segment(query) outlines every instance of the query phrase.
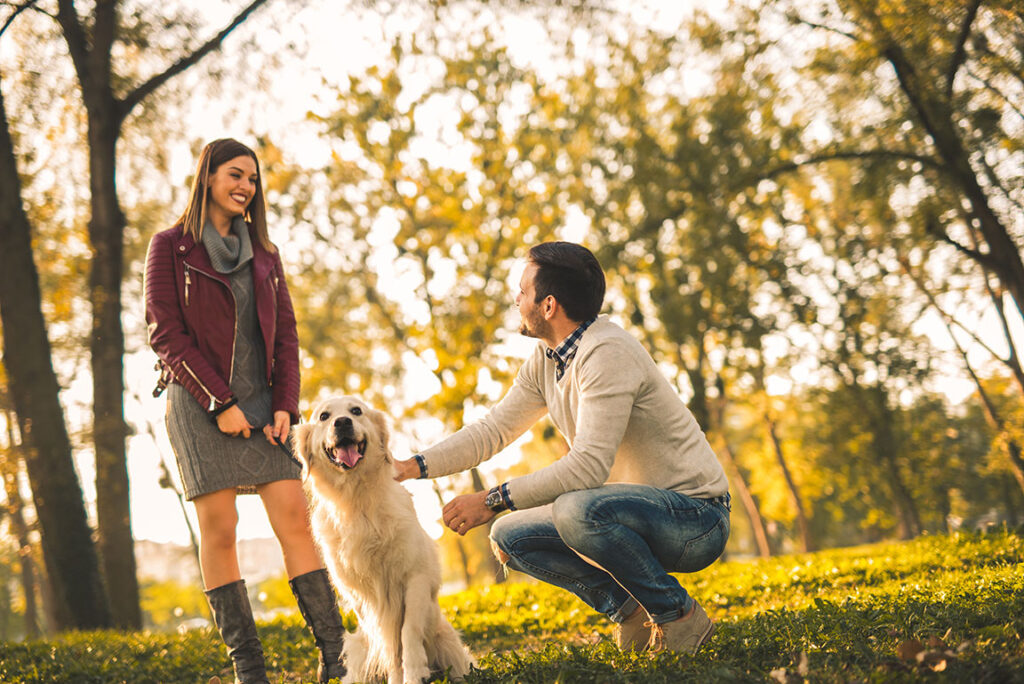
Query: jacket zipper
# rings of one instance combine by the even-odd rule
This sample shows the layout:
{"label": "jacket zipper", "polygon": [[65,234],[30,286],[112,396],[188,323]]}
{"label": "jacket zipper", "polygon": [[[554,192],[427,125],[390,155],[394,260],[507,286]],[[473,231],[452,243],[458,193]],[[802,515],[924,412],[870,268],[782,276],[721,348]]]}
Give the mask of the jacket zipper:
{"label": "jacket zipper", "polygon": [[[229,293],[233,302],[233,312],[238,307],[233,292],[230,287],[226,285],[217,278],[206,272],[193,266],[186,266],[186,276],[189,268],[210,278],[223,286],[227,287]],[[233,370],[235,351],[235,343],[237,335],[237,316],[236,314],[233,328],[233,332],[228,384],[230,384],[233,378]],[[188,278],[186,277],[186,283],[188,283]]]}
{"label": "jacket zipper", "polygon": [[184,282],[185,280],[184,294],[185,306],[188,307],[189,305],[189,288],[191,284],[190,274],[189,270],[189,266],[185,263],[184,272]]}
{"label": "jacket zipper", "polygon": [[209,411],[213,411],[216,407],[216,399],[212,392],[208,389],[193,370],[188,365],[183,359],[182,365],[196,381],[202,389],[202,390],[206,392],[210,398]]}

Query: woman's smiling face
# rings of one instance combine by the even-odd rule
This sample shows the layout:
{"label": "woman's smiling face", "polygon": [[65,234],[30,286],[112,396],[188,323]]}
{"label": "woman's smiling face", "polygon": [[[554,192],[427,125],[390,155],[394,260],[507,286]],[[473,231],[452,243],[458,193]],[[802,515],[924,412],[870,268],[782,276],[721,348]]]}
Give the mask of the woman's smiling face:
{"label": "woman's smiling face", "polygon": [[252,158],[246,155],[241,155],[221,164],[209,178],[208,213],[221,215],[229,219],[244,213],[255,195],[257,183],[259,182],[256,163]]}

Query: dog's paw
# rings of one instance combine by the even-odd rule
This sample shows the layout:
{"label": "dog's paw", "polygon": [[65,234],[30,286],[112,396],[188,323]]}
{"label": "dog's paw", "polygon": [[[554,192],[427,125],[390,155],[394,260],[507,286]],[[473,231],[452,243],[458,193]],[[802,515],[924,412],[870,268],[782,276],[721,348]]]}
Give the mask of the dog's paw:
{"label": "dog's paw", "polygon": [[406,672],[405,671],[403,679],[403,684],[425,684],[431,680],[431,674],[428,668],[424,668]]}

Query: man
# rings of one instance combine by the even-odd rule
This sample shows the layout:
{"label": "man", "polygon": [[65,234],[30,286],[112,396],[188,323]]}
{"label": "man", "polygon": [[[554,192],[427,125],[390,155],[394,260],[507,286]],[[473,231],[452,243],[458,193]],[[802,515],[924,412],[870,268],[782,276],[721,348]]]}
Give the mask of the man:
{"label": "man", "polygon": [[502,564],[569,590],[616,623],[616,643],[624,650],[670,650],[693,653],[714,633],[713,621],[669,572],[695,572],[720,557],[729,534],[729,498],[726,477],[698,424],[640,344],[624,330],[599,314],[605,291],[604,273],[592,252],[579,245],[552,241],[531,248],[516,300],[522,319],[521,333],[542,341],[521,368],[510,391],[485,417],[411,459],[397,463],[398,479],[442,476],[469,469],[503,449],[547,413],[572,447],[558,462],[485,491],[456,497],[443,508],[443,523],[461,535],[505,510],[514,511],[492,525],[491,542]]}

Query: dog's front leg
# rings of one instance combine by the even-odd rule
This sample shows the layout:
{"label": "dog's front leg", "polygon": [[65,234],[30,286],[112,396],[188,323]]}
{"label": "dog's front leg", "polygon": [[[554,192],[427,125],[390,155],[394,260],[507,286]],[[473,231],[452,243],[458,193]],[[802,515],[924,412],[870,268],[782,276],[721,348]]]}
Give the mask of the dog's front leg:
{"label": "dog's front leg", "polygon": [[433,633],[436,609],[433,604],[436,599],[432,596],[432,582],[428,576],[422,574],[412,575],[406,586],[404,599],[405,603],[404,619],[401,632],[402,650],[403,684],[420,684],[429,678],[429,665],[425,645],[426,636]]}

